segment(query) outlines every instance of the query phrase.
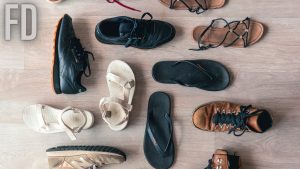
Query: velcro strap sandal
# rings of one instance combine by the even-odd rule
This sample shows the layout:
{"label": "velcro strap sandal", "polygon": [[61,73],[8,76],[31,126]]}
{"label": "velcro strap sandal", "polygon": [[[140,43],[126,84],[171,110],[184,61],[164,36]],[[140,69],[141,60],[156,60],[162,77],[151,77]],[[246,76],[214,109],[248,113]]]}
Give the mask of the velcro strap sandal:
{"label": "velcro strap sandal", "polygon": [[127,126],[129,118],[129,113],[132,109],[132,101],[135,90],[135,78],[134,74],[132,70],[128,64],[124,62],[119,60],[114,60],[116,61],[111,62],[108,68],[106,77],[110,95],[110,97],[105,97],[100,100],[99,108],[102,114],[102,118],[108,125],[112,130],[117,131],[123,130]]}
{"label": "velcro strap sandal", "polygon": [[92,113],[87,111],[83,111],[79,109],[71,107],[68,107],[62,110],[57,109],[49,106],[40,104],[32,105],[25,108],[23,112],[23,119],[26,125],[33,130],[37,132],[46,134],[53,133],[66,132],[68,136],[69,136],[71,140],[76,140],[76,137],[74,133],[79,133],[83,129],[88,129],[93,125],[94,121],[94,117]]}

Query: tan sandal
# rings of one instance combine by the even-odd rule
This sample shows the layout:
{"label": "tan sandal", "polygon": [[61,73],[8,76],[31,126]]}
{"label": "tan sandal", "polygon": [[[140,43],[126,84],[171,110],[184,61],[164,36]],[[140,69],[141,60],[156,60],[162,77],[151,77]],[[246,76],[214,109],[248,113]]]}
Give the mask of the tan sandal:
{"label": "tan sandal", "polygon": [[88,129],[91,128],[94,122],[94,117],[92,113],[88,111],[77,109],[79,108],[68,107],[62,110],[51,107],[47,105],[39,104],[31,105],[25,108],[23,112],[23,119],[26,125],[31,129],[37,132],[47,134],[65,132],[69,136],[71,140],[76,140],[75,133],[78,133],[84,129]]}
{"label": "tan sandal", "polygon": [[209,9],[215,9],[220,8],[224,6],[226,0],[160,0],[160,1],[163,5],[167,6],[171,9],[180,10],[188,10],[193,13],[200,14],[204,12]]}
{"label": "tan sandal", "polygon": [[135,90],[135,76],[132,70],[128,64],[122,61],[118,60],[114,60],[109,64],[106,77],[110,95],[109,97],[105,97],[100,100],[99,106],[102,116],[103,120],[107,123],[110,128],[115,131],[121,131],[127,126],[129,118],[129,114],[132,109],[132,102]]}
{"label": "tan sandal", "polygon": [[[193,37],[195,41],[199,41],[198,42],[199,49],[190,49],[196,51],[209,49],[210,48],[216,48],[222,45],[225,47],[230,47],[228,46],[243,48],[247,47],[255,43],[260,40],[264,32],[263,24],[256,21],[254,21],[247,17],[247,18],[241,21],[237,21],[227,22],[225,19],[221,18],[213,20],[209,26],[198,26],[194,29],[193,33]],[[223,21],[226,25],[222,27],[213,27],[219,21]]]}

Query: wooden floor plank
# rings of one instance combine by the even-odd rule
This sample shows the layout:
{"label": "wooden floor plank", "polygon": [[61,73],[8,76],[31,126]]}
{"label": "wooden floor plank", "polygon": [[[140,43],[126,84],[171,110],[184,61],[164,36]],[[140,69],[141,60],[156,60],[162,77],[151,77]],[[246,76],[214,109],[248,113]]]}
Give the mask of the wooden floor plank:
{"label": "wooden floor plank", "polygon": [[[159,90],[167,92],[172,96],[176,149],[176,161],[172,169],[191,169],[204,168],[216,148],[226,148],[242,156],[242,162],[245,169],[288,169],[297,168],[300,164],[298,157],[300,153],[300,106],[299,102],[300,98],[300,12],[300,0],[291,0],[284,2],[280,0],[229,0],[224,8],[209,11],[201,15],[192,14],[186,11],[179,11],[171,10],[160,4],[158,0],[121,0],[127,4],[136,8],[148,11],[157,19],[165,20],[176,26],[177,34],[173,41],[161,47],[151,50],[143,50],[100,44],[94,36],[95,25],[101,20],[109,17],[125,15],[139,18],[141,13],[128,11],[114,4],[109,4],[105,1],[95,0],[70,0],[58,5],[50,5],[44,0],[1,0],[0,7],[7,3],[19,3],[24,2],[36,4],[38,11],[38,36],[34,41],[24,42],[19,40],[19,26],[13,26],[13,36],[11,41],[4,41],[4,31],[0,29],[0,139],[0,169],[20,168],[25,169],[47,169],[48,165],[45,150],[50,147],[62,145],[105,145],[118,147],[127,153],[128,159],[124,164],[104,167],[110,169],[147,169],[152,167],[147,163],[143,153],[143,141],[147,111],[148,98],[154,92]],[[52,42],[55,24],[64,13],[70,14],[73,18],[76,33],[81,40],[84,47],[95,54],[96,60],[91,64],[93,75],[89,78],[83,77],[83,84],[88,88],[88,92],[77,95],[55,95],[52,91],[50,82]],[[265,134],[247,133],[239,138],[223,133],[209,133],[200,131],[194,127],[191,120],[193,111],[198,105],[221,100],[230,101],[245,104],[250,104],[267,109],[272,112],[275,120],[274,127]],[[165,85],[155,82],[151,75],[152,65],[161,60],[178,60],[180,59],[210,59],[219,61],[229,68],[233,76],[232,85],[226,90],[219,92],[210,92],[173,85]],[[108,95],[105,79],[105,74],[108,64],[115,59],[122,59],[130,64],[135,73],[137,81],[136,95],[133,102],[134,106],[128,128],[121,132],[112,132],[102,120],[99,112],[98,103],[100,98]],[[248,16],[265,24],[266,32],[264,38],[256,44],[247,49],[225,48],[213,49],[201,52],[195,52],[188,49],[197,47],[197,43],[192,39],[192,31],[196,25],[208,25],[213,18],[223,17],[230,20],[242,19]],[[25,106],[36,103],[44,103],[60,108],[67,106],[75,106],[89,110],[95,114],[96,118],[95,128],[80,133],[77,142],[71,142],[65,133],[50,135],[45,135],[33,132],[22,121],[22,111]],[[4,16],[0,16],[0,20],[4,20]],[[5,28],[2,21],[0,27]]]}

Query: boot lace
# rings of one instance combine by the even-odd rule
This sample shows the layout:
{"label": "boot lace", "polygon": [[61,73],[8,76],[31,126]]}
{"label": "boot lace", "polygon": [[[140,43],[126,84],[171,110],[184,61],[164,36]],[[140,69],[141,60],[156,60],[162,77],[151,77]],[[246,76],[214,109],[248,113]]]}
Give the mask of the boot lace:
{"label": "boot lace", "polygon": [[[248,118],[254,115],[255,115],[256,112],[254,112],[250,114],[249,111],[249,110],[252,106],[251,105],[247,106],[241,106],[240,108],[240,112],[236,113],[226,113],[223,111],[218,111],[214,117],[213,116],[213,121],[217,127],[218,124],[221,128],[225,125],[229,128],[229,126],[233,126],[229,131],[228,135],[229,134],[233,132],[235,136],[240,136],[244,134],[245,132],[245,131],[249,130],[249,129],[246,123]],[[235,133],[238,131],[243,131],[239,134]]]}
{"label": "boot lace", "polygon": [[140,10],[130,7],[120,2],[118,1],[120,0],[105,0],[109,3],[116,3],[121,6],[130,10],[134,11],[141,12]]}
{"label": "boot lace", "polygon": [[[146,35],[149,34],[147,23],[148,25],[151,21],[153,17],[150,13],[144,13],[141,18],[142,19],[136,20],[134,20],[134,25],[132,31],[130,33],[128,40],[125,45],[125,47],[128,47],[132,45],[132,44],[136,44],[139,41],[145,38]],[[151,18],[148,20],[143,19],[148,15]]]}
{"label": "boot lace", "polygon": [[[84,73],[85,76],[88,77],[91,75],[91,70],[89,60],[89,56],[91,56],[94,61],[95,59],[93,53],[89,52],[90,51],[85,51],[85,50],[82,46],[80,42],[80,39],[76,38],[75,38],[70,41],[72,47],[71,50],[76,63],[77,63],[77,68]],[[87,72],[86,73],[86,68],[89,71]]]}

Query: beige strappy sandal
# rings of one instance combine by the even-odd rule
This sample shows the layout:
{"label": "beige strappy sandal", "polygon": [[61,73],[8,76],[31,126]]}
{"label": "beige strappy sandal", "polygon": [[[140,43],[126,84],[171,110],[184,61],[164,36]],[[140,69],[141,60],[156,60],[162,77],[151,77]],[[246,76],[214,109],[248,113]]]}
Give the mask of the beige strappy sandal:
{"label": "beige strappy sandal", "polygon": [[94,121],[94,117],[92,113],[87,111],[83,111],[79,109],[71,107],[68,107],[62,110],[57,109],[49,106],[40,104],[35,104],[37,105],[32,105],[25,108],[23,112],[23,119],[26,125],[34,131],[47,134],[52,133],[66,132],[68,136],[69,136],[71,140],[76,140],[75,133],[79,133],[83,129],[87,129],[93,126]]}
{"label": "beige strappy sandal", "polygon": [[224,6],[226,1],[224,0],[160,0],[160,1],[163,5],[167,6],[171,9],[180,10],[187,10],[193,13],[200,14],[210,9],[215,9],[220,8]]}
{"label": "beige strappy sandal", "polygon": [[132,70],[128,64],[124,62],[119,60],[114,60],[116,61],[111,62],[108,68],[106,77],[110,95],[110,97],[106,97],[101,99],[99,105],[103,120],[107,123],[110,128],[115,131],[119,131],[124,129],[127,126],[129,118],[129,113],[132,109],[132,100],[134,95],[135,89],[135,78],[134,74]]}

